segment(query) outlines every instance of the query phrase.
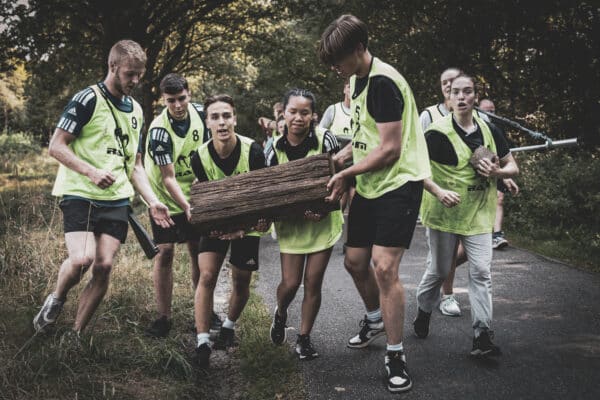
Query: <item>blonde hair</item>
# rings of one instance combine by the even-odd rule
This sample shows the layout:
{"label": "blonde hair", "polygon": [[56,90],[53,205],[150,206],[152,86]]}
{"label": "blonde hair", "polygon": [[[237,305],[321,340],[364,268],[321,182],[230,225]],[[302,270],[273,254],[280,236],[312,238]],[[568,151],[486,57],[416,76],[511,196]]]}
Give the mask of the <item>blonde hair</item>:
{"label": "blonde hair", "polygon": [[138,43],[134,41],[130,40],[121,40],[113,45],[109,53],[108,62],[109,69],[113,65],[121,65],[123,61],[128,60],[133,60],[142,64],[145,65],[147,60],[146,53]]}

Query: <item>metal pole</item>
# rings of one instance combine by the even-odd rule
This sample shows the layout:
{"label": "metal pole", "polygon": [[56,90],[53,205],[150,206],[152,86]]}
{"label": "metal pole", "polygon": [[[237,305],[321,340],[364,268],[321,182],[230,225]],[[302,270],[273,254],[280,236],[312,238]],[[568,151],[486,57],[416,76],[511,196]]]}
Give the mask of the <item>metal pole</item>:
{"label": "metal pole", "polygon": [[558,148],[567,147],[574,147],[578,145],[578,138],[572,138],[570,139],[561,140],[555,141],[548,141],[544,144],[540,145],[536,145],[513,148],[510,149],[511,153],[517,152],[537,150]]}
{"label": "metal pole", "polygon": [[478,107],[475,107],[476,110],[488,116],[493,119],[500,121],[509,126],[527,133],[534,138],[546,140],[548,142],[552,143],[553,141],[551,138],[544,134],[539,132],[533,131],[529,129],[524,127],[518,123],[507,118],[499,116],[490,112],[482,110]]}

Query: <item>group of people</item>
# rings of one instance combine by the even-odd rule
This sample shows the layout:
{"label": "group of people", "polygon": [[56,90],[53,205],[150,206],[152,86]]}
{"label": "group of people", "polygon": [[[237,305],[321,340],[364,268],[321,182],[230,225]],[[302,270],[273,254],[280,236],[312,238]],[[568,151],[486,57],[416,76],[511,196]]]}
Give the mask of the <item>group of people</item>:
{"label": "group of people", "polygon": [[[130,198],[136,189],[148,206],[154,238],[159,248],[153,271],[158,317],[145,332],[150,336],[165,337],[171,328],[172,265],[175,243],[186,243],[191,261],[196,339],[195,360],[202,369],[208,367],[212,348],[223,349],[235,344],[235,324],[247,303],[252,272],[259,269],[258,249],[261,235],[269,231],[273,222],[261,217],[248,229],[198,236],[190,222],[190,191],[193,180],[210,181],[323,153],[331,153],[338,171],[329,179],[327,201],[337,203],[354,187],[349,209],[344,263],[367,310],[357,332],[345,345],[360,350],[385,334],[387,341],[384,363],[390,392],[403,392],[412,388],[403,342],[405,291],[399,276],[401,258],[410,245],[419,214],[427,232],[428,255],[426,268],[417,292],[418,315],[413,324],[416,337],[427,338],[432,310],[450,295],[454,267],[468,259],[473,341],[470,353],[475,356],[499,355],[501,351],[493,342],[491,278],[492,243],[497,203],[496,180],[508,180],[519,172],[502,132],[473,110],[477,96],[475,79],[457,70],[445,70],[441,77],[445,103],[429,108],[420,116],[409,84],[397,70],[369,53],[367,26],[353,15],[343,15],[331,23],[322,34],[318,50],[319,59],[346,80],[344,102],[327,109],[320,126],[316,121],[316,98],[306,89],[290,89],[274,108],[274,120],[259,119],[265,132],[272,132],[265,147],[236,132],[236,109],[232,96],[221,94],[208,97],[203,105],[192,103],[186,79],[173,73],[161,80],[160,91],[166,107],[150,126],[146,149],[139,138],[142,128],[142,108],[129,96],[144,72],[145,55],[139,44],[125,39],[115,44],[109,54],[108,73],[104,81],[80,91],[71,99],[61,116],[49,146],[49,154],[61,163],[53,192],[61,200],[68,257],[61,265],[55,290],[47,298],[33,322],[38,332],[55,323],[70,290],[89,268],[92,276],[81,294],[73,331],[82,332],[106,293],[115,254],[126,237]],[[334,245],[342,235],[343,218],[340,210],[324,214],[307,209],[303,217],[273,223],[280,249],[281,275],[269,337],[276,345],[286,342],[287,310],[302,283],[304,292],[295,350],[300,360],[311,360],[319,355],[309,337],[320,307],[323,278]],[[213,310],[213,294],[220,268],[231,245],[232,286],[226,319],[222,322]],[[482,145],[496,155],[471,162],[471,155]],[[341,148],[333,131],[352,137],[351,143]],[[210,329],[219,331],[213,345],[210,339]],[[449,279],[450,289],[439,292]]]}

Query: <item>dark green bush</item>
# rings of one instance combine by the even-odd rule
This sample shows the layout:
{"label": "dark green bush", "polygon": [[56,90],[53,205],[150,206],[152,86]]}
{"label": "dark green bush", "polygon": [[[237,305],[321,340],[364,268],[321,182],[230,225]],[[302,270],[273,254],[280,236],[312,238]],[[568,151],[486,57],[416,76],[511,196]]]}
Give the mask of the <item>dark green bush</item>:
{"label": "dark green bush", "polygon": [[505,196],[506,218],[506,229],[540,240],[554,241],[564,243],[576,253],[582,254],[586,263],[595,264],[600,258],[600,234],[598,228],[600,224],[600,158],[598,153],[579,150],[566,150],[562,149],[539,153],[518,154],[517,160],[521,171],[517,180],[522,192],[518,197]]}
{"label": "dark green bush", "polygon": [[0,134],[0,172],[13,172],[14,169],[17,162],[30,155],[35,154],[39,154],[41,151],[41,147],[30,134],[18,132],[20,133],[4,134]]}

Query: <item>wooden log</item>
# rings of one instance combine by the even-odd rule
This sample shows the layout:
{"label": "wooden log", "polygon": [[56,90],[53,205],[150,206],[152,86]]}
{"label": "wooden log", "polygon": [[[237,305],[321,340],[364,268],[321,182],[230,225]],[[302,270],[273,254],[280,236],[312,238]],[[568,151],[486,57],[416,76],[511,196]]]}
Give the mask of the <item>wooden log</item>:
{"label": "wooden log", "polygon": [[277,221],[286,219],[301,218],[306,210],[326,213],[340,208],[339,202],[327,204],[323,199],[329,194],[325,186],[334,172],[333,163],[329,154],[321,154],[283,164],[213,181],[197,182],[193,184],[190,192],[191,222],[199,233],[207,233],[214,230],[229,232],[239,229],[250,229],[260,217]]}

